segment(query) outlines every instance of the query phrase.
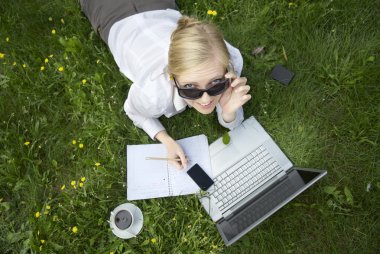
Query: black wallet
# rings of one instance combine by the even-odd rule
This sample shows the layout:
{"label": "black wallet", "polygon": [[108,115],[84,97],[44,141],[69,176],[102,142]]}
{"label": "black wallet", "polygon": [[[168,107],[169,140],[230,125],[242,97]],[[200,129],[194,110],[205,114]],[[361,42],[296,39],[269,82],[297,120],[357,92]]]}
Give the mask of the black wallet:
{"label": "black wallet", "polygon": [[279,81],[282,84],[287,85],[290,83],[294,76],[294,73],[290,71],[281,65],[276,65],[272,70],[271,75],[270,75],[272,79]]}

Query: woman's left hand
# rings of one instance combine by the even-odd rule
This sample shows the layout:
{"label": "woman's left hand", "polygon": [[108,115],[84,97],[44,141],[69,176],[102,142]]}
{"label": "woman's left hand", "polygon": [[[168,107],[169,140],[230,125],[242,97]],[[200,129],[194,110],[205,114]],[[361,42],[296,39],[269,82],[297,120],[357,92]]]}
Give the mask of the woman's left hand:
{"label": "woman's left hand", "polygon": [[251,95],[249,94],[250,86],[246,84],[248,79],[244,77],[237,78],[233,73],[227,73],[225,77],[233,80],[229,87],[223,94],[219,102],[222,109],[224,115],[235,115],[236,111],[249,100],[251,99]]}

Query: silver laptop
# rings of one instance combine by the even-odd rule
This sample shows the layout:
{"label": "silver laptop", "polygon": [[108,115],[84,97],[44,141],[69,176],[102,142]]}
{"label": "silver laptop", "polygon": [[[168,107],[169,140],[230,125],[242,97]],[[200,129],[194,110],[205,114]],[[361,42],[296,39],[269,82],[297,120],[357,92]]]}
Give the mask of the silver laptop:
{"label": "silver laptop", "polygon": [[229,132],[230,138],[229,144],[224,145],[221,137],[209,146],[214,184],[207,191],[205,195],[200,196],[201,203],[216,224],[219,231],[226,245],[230,245],[259,224],[328,173],[324,170],[308,169],[294,167],[292,163],[280,149],[256,119],[252,116],[246,120],[238,127]]}

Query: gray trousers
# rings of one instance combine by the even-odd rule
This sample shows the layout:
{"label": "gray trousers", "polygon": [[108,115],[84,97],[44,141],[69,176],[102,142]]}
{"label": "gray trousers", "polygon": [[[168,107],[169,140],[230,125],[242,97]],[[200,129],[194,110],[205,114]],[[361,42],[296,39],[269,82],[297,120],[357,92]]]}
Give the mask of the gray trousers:
{"label": "gray trousers", "polygon": [[110,30],[113,24],[118,21],[129,16],[139,13],[155,10],[171,9],[178,10],[175,0],[80,0],[80,4],[82,10],[89,20],[93,28],[108,45],[108,38]]}

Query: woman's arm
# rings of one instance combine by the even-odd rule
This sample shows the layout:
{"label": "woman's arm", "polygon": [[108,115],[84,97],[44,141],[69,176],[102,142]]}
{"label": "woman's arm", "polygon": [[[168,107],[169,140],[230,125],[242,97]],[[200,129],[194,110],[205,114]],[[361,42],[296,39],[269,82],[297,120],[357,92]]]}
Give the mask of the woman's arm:
{"label": "woman's arm", "polygon": [[162,114],[160,111],[161,107],[154,102],[149,97],[145,95],[143,91],[137,86],[132,85],[128,94],[128,97],[124,104],[124,109],[128,117],[133,121],[134,125],[142,129],[154,140],[158,132],[165,130],[164,126],[161,123],[158,119]]}
{"label": "woman's arm", "polygon": [[169,158],[179,158],[182,160],[179,162],[173,161],[169,161],[172,165],[179,169],[186,167],[187,163],[184,152],[180,145],[170,136],[168,135],[163,126],[157,118],[150,116],[156,112],[152,112],[158,107],[149,106],[149,100],[136,90],[131,88],[127,99],[124,105],[124,109],[129,118],[134,122],[135,126],[142,128],[153,140],[157,140],[156,139],[166,146],[167,154]]}
{"label": "woman's arm", "polygon": [[164,130],[165,131],[161,131],[154,137],[158,140],[163,144],[164,144],[167,150],[167,154],[168,158],[178,158],[178,157],[182,160],[179,162],[173,161],[169,161],[170,163],[178,169],[182,169],[187,167],[187,160],[185,156],[184,152],[182,148],[172,137],[168,135],[166,131]]}

